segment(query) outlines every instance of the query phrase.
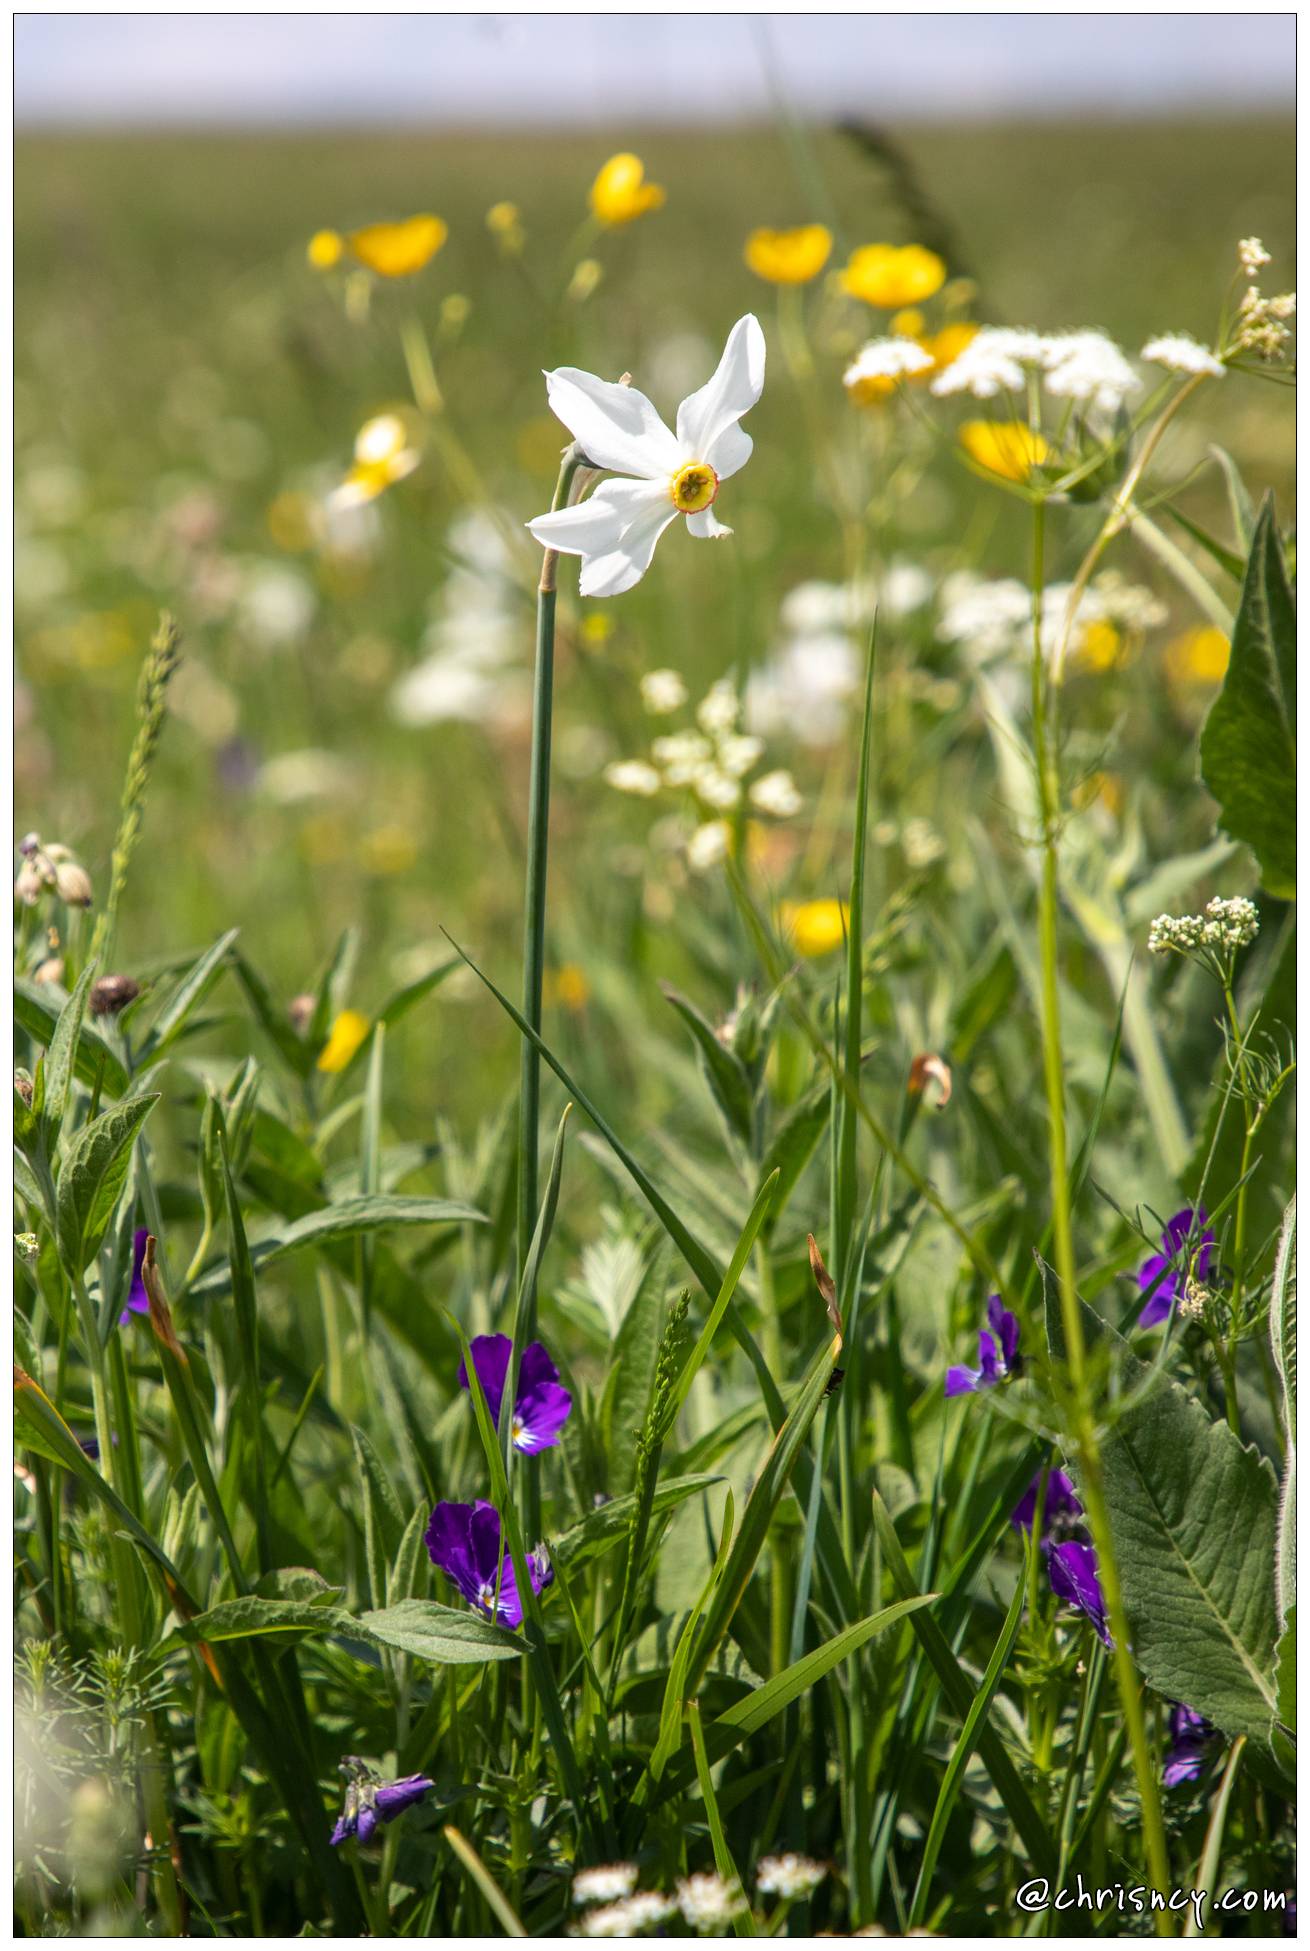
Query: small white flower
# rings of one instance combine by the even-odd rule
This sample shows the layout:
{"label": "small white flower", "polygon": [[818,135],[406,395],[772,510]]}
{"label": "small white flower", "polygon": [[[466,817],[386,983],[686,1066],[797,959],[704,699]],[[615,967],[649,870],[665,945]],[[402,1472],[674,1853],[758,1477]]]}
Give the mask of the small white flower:
{"label": "small white flower", "polygon": [[779,611],[780,622],[786,631],[800,636],[819,635],[839,631],[864,621],[868,607],[869,591],[864,588],[816,580],[805,581],[793,587],[782,600]]}
{"label": "small white flower", "polygon": [[673,1913],[675,1906],[671,1900],[659,1893],[639,1891],[621,1900],[589,1912],[582,1918],[581,1929],[583,1935],[590,1938],[613,1938],[632,1937],[664,1921]]}
{"label": "small white flower", "polygon": [[703,824],[694,831],[687,843],[686,856],[688,864],[695,873],[707,872],[722,861],[727,855],[730,839],[730,829],[726,822],[721,820]]}
{"label": "small white flower", "polygon": [[827,1875],[826,1865],[791,1851],[781,1855],[761,1858],[757,1867],[756,1886],[761,1893],[778,1895],[791,1900],[810,1894]]}
{"label": "small white flower", "polygon": [[651,747],[653,760],[664,772],[665,783],[674,787],[690,785],[701,768],[709,761],[713,749],[707,739],[695,732],[680,732],[655,739]]}
{"label": "small white flower", "polygon": [[573,1881],[572,1892],[574,1904],[610,1902],[629,1897],[635,1889],[638,1875],[638,1866],[632,1863],[617,1863],[589,1868],[576,1873]]}
{"label": "small white flower", "polygon": [[716,1930],[728,1926],[746,1905],[740,1887],[713,1873],[699,1873],[679,1882],[677,1889],[677,1903],[685,1920],[697,1929]]}
{"label": "small white flower", "polygon": [[1103,413],[1115,413],[1141,384],[1119,347],[1104,334],[1097,331],[1078,331],[1047,338],[1041,356],[1047,390],[1054,396],[1072,400]]}
{"label": "small white flower", "polygon": [[1249,278],[1254,277],[1257,272],[1273,260],[1259,238],[1251,237],[1239,241],[1238,250],[1239,264],[1244,274]]}
{"label": "small white flower", "polygon": [[643,708],[652,715],[663,716],[678,710],[687,700],[688,692],[682,676],[675,670],[664,668],[645,673],[639,682]]}
{"label": "small white flower", "polygon": [[1007,328],[986,328],[976,334],[960,354],[931,384],[932,394],[943,397],[963,392],[980,399],[991,399],[1004,390],[1021,394],[1025,385],[1025,366],[1039,364],[1048,342],[1038,333]]}
{"label": "small white flower", "polygon": [[549,403],[595,467],[629,478],[602,482],[584,503],[536,517],[526,525],[543,547],[583,557],[579,588],[583,596],[613,596],[631,589],[647,571],[660,535],[679,514],[686,515],[689,532],[701,540],[730,535],[711,510],[721,484],[745,466],[754,445],[737,423],[761,397],[765,368],[765,341],[757,319],[748,314],[733,327],[715,375],[677,409],[676,433],[670,431],[644,393],[570,367],[546,374]]}
{"label": "small white flower", "polygon": [[720,811],[730,811],[738,805],[741,795],[741,789],[739,781],[712,764],[707,764],[697,770],[691,781],[695,793],[706,805]]}
{"label": "small white flower", "polygon": [[928,572],[919,565],[906,562],[892,562],[877,585],[877,605],[880,612],[891,618],[899,618],[923,607],[931,598],[934,583]]}
{"label": "small white flower", "polygon": [[758,737],[734,733],[720,741],[717,753],[717,761],[722,770],[734,778],[741,778],[758,762],[764,751],[763,741]]}
{"label": "small white flower", "polygon": [[714,736],[723,736],[736,727],[740,706],[736,689],[729,679],[720,679],[714,683],[697,709],[697,720],[704,731]]}
{"label": "small white flower", "polygon": [[840,737],[846,725],[848,704],[860,686],[861,660],[859,649],[851,637],[828,629],[819,634],[805,634],[784,645],[766,665],[752,673],[747,683],[746,720],[754,732],[788,734],[816,748],[831,745]]}
{"label": "small white flower", "polygon": [[749,800],[759,811],[776,818],[785,819],[793,817],[801,811],[804,801],[789,771],[778,769],[763,776],[749,788]]}
{"label": "small white flower", "polygon": [[663,782],[655,767],[641,760],[623,760],[611,763],[605,768],[603,776],[606,782],[616,790],[639,797],[651,797],[658,793]]}
{"label": "small white flower", "polygon": [[896,380],[931,369],[934,363],[933,357],[911,338],[882,338],[868,342],[843,374],[843,385],[849,389],[857,387],[862,381],[883,378]]}
{"label": "small white flower", "polygon": [[1140,356],[1148,362],[1159,364],[1172,371],[1222,377],[1226,369],[1212,352],[1188,336],[1181,334],[1166,334],[1153,339],[1143,347]]}
{"label": "small white flower", "polygon": [[927,867],[942,857],[946,850],[944,841],[930,822],[921,818],[912,818],[906,822],[900,839],[907,865],[915,869]]}

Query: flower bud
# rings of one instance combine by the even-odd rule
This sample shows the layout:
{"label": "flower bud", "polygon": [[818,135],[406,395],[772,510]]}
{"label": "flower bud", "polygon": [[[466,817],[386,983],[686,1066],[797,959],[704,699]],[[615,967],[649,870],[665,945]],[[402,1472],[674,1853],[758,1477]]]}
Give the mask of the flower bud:
{"label": "flower bud", "polygon": [[136,981],[126,975],[106,975],[95,982],[92,987],[89,1000],[91,1013],[96,1016],[116,1016],[140,995],[140,986]]}
{"label": "flower bud", "polygon": [[55,886],[58,896],[66,905],[86,908],[91,905],[93,897],[91,881],[84,868],[74,861],[60,861],[55,868]]}
{"label": "flower bud", "polygon": [[53,954],[44,959],[33,972],[33,981],[39,984],[62,984],[66,966],[61,955]]}
{"label": "flower bud", "polygon": [[294,997],[288,1005],[288,1016],[294,1030],[302,1035],[307,1031],[316,1007],[316,998],[311,993],[302,993]]}
{"label": "flower bud", "polygon": [[21,1070],[14,1073],[14,1091],[28,1107],[32,1106],[34,1098],[34,1089],[33,1080],[27,1072]]}
{"label": "flower bud", "polygon": [[20,865],[14,884],[14,898],[27,907],[37,905],[46,885],[46,878],[36,860],[26,856]]}

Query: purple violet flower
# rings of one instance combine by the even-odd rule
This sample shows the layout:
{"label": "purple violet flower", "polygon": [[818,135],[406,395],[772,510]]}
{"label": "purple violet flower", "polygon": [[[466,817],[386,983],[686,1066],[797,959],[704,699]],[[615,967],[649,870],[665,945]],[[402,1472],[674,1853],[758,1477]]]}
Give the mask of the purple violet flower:
{"label": "purple violet flower", "polygon": [[389,1823],[421,1799],[436,1784],[424,1775],[414,1775],[389,1782],[380,1781],[359,1757],[347,1756],[340,1767],[350,1777],[346,1788],[343,1810],[331,1834],[330,1844],[338,1845],[353,1836],[362,1844],[368,1842],[379,1825]]}
{"label": "purple violet flower", "polygon": [[134,1234],[132,1276],[127,1303],[119,1317],[120,1326],[126,1324],[133,1313],[149,1315],[149,1302],[142,1275],[142,1271],[149,1232],[147,1228],[137,1228]]}
{"label": "purple violet flower", "polygon": [[1212,1745],[1219,1737],[1217,1729],[1196,1710],[1181,1704],[1172,1706],[1169,1718],[1170,1746],[1165,1757],[1162,1779],[1164,1787],[1169,1788],[1197,1780],[1202,1772]]}
{"label": "purple violet flower", "polygon": [[[450,1578],[472,1607],[516,1630],[523,1622],[523,1607],[512,1562],[503,1548],[500,1517],[492,1504],[480,1499],[472,1505],[442,1501],[434,1509],[424,1538],[432,1561]],[[545,1545],[539,1545],[528,1555],[527,1567],[534,1593],[539,1593],[552,1582],[554,1574]]]}
{"label": "purple violet flower", "polygon": [[[1047,1476],[1040,1541],[1062,1542],[1075,1535],[1076,1525],[1083,1515],[1083,1508],[1068,1475],[1057,1467],[1052,1467]],[[1033,1527],[1041,1476],[1039,1471],[1011,1515],[1010,1523],[1021,1531],[1031,1531]]]}
{"label": "purple violet flower", "polygon": [[[1148,1296],[1138,1318],[1138,1326],[1149,1329],[1167,1319],[1175,1302],[1184,1294],[1189,1277],[1204,1282],[1209,1276],[1211,1256],[1215,1241],[1204,1207],[1180,1209],[1169,1219],[1162,1233],[1162,1252],[1148,1257],[1138,1271],[1139,1289]],[[1191,1254],[1184,1253],[1195,1226],[1201,1227],[1194,1250]]]}
{"label": "purple violet flower", "polygon": [[1052,1590],[1059,1599],[1083,1611],[1106,1646],[1111,1647],[1113,1643],[1108,1627],[1105,1601],[1099,1578],[1097,1556],[1093,1546],[1074,1540],[1045,1547]]}
{"label": "purple violet flower", "polygon": [[1018,1353],[1019,1324],[1015,1315],[1005,1308],[999,1295],[992,1295],[987,1303],[987,1317],[990,1327],[979,1331],[979,1366],[975,1369],[962,1364],[948,1368],[945,1380],[945,1393],[948,1398],[994,1386],[1001,1381],[1022,1372],[1022,1359]]}
{"label": "purple violet flower", "polygon": [[[558,1371],[540,1341],[527,1345],[520,1359],[512,1417],[512,1439],[515,1449],[531,1455],[558,1443],[560,1431],[571,1413],[571,1396],[559,1383]],[[493,1424],[499,1427],[500,1411],[513,1347],[509,1336],[498,1334],[474,1337],[470,1345],[474,1365]],[[459,1386],[470,1388],[465,1362],[461,1360],[458,1375]]]}

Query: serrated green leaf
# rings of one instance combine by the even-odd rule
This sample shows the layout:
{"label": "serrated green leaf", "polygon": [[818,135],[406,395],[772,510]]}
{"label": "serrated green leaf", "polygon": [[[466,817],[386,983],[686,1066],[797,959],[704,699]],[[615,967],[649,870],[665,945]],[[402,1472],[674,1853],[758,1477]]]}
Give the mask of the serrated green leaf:
{"label": "serrated green leaf", "polygon": [[[1166,1698],[1187,1703],[1233,1737],[1243,1734],[1265,1742],[1275,1704],[1273,1677],[1275,1636],[1274,1562],[1277,1491],[1272,1467],[1255,1449],[1243,1445],[1222,1419],[1213,1421],[1197,1398],[1163,1376],[1156,1380],[1109,1325],[1083,1305],[1087,1350],[1112,1354],[1129,1396],[1113,1415],[1101,1447],[1104,1493],[1136,1662],[1148,1684]],[[1052,1357],[1063,1361],[1065,1344],[1058,1296],[1048,1282],[1047,1331]]]}
{"label": "serrated green leaf", "polygon": [[349,1622],[354,1636],[439,1664],[465,1665],[521,1657],[527,1649],[523,1638],[470,1611],[463,1611],[428,1601],[410,1599],[380,1610],[369,1611]]}
{"label": "serrated green leaf", "polygon": [[335,1603],[341,1596],[342,1587],[329,1585],[317,1571],[308,1567],[289,1567],[274,1569],[262,1575],[255,1584],[254,1595],[261,1598],[300,1602],[318,1606],[326,1606]]}
{"label": "serrated green leaf", "polygon": [[354,1626],[353,1617],[337,1607],[308,1600],[257,1597],[250,1595],[224,1601],[178,1626],[176,1635],[185,1641],[210,1643],[270,1635],[340,1632]]}
{"label": "serrated green leaf", "polygon": [[56,1232],[61,1256],[71,1276],[79,1277],[97,1251],[127,1177],[133,1143],[146,1117],[160,1098],[157,1092],[122,1101],[80,1129],[69,1145],[61,1165],[56,1193]]}
{"label": "serrated green leaf", "polygon": [[1219,804],[1218,825],[1256,853],[1264,886],[1279,897],[1294,897],[1296,872],[1295,790],[1296,619],[1270,495],[1261,508],[1247,565],[1224,684],[1208,716],[1201,736],[1201,769],[1204,782]]}

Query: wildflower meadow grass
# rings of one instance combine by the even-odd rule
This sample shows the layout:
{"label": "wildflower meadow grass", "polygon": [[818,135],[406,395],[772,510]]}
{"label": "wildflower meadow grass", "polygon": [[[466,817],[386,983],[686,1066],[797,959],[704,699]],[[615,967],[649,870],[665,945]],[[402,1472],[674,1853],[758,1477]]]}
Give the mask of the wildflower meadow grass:
{"label": "wildflower meadow grass", "polygon": [[1280,1935],[1295,1930],[1295,670],[1290,143],[1281,123],[883,134],[859,129],[514,141],[26,138],[18,162],[15,1424],[16,1916],[21,1935],[328,1936]]}

